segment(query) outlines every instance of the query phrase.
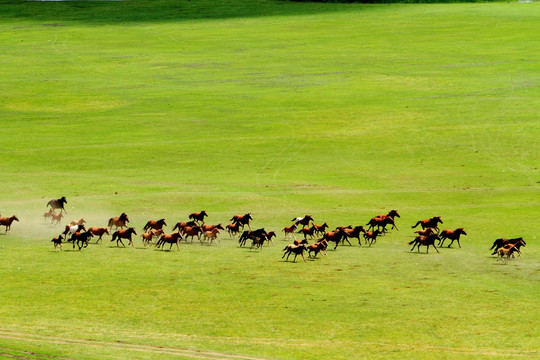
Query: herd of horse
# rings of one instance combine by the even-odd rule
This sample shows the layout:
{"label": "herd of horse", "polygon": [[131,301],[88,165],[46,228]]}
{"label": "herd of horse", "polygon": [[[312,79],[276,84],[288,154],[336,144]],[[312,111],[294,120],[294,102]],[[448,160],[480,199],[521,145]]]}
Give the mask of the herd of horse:
{"label": "herd of horse", "polygon": [[[327,256],[327,246],[332,243],[335,251],[340,244],[352,245],[350,239],[356,240],[360,246],[364,240],[364,245],[372,246],[376,244],[377,238],[394,229],[399,231],[395,219],[400,217],[398,210],[392,210],[386,214],[380,214],[372,218],[364,225],[339,226],[330,231],[328,223],[316,224],[313,216],[308,214],[291,219],[292,225],[283,227],[284,239],[294,241],[283,249],[284,253],[282,257],[288,261],[290,255],[294,254],[294,263],[299,254],[305,261],[304,252],[310,257],[314,254],[314,260],[319,253]],[[220,231],[227,231],[231,238],[237,237],[241,248],[251,241],[250,249],[262,249],[265,242],[274,244],[272,238],[277,237],[276,231],[267,231],[263,228],[252,230],[250,222],[253,218],[251,213],[231,216],[230,223],[224,227],[221,223],[216,225],[205,224],[205,219],[209,214],[204,210],[189,214],[188,221],[180,221],[173,226],[171,235],[164,232],[164,228],[167,224],[165,219],[151,220],[146,223],[140,236],[145,247],[152,246],[163,249],[167,243],[170,251],[175,243],[180,252],[180,240],[197,239],[201,242],[218,243]],[[109,219],[106,227],[86,227],[84,217],[65,226],[63,232],[51,240],[56,250],[61,250],[63,241],[69,242],[80,250],[88,246],[91,239],[96,236],[96,243],[102,242],[103,235],[111,235],[111,242],[116,241],[117,246],[126,246],[122,240],[128,241],[128,245],[134,247],[133,235],[138,235],[134,227],[128,227],[129,217],[125,212],[120,215]],[[438,252],[437,247],[441,248],[448,239],[450,248],[455,240],[461,249],[460,237],[468,234],[462,227],[452,230],[438,228],[444,222],[439,216],[418,221],[412,228],[422,227],[414,232],[414,239],[407,244],[414,246],[409,251],[425,246],[428,254],[430,245]],[[509,239],[501,238],[496,240],[490,250],[494,250],[492,255],[498,254],[498,260],[507,261],[516,255],[522,257],[521,248],[526,245],[525,240],[521,237]],[[66,213],[64,206],[67,202],[65,197],[49,200],[46,206],[49,210],[44,213],[44,218],[57,226]],[[20,220],[14,215],[10,217],[0,217],[0,226],[5,226],[6,235],[11,228],[12,222]],[[303,239],[297,240],[295,235],[300,233]],[[311,245],[308,241],[314,241]]]}

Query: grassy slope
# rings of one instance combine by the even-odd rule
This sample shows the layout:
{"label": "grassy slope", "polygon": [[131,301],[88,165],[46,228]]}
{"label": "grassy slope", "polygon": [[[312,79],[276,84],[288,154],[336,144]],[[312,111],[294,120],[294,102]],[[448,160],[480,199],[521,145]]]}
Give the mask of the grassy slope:
{"label": "grassy slope", "polygon": [[[229,352],[272,358],[391,358],[431,358],[434,351],[449,358],[531,355],[537,347],[538,254],[535,243],[538,202],[538,40],[530,30],[538,20],[536,4],[374,6],[269,2],[227,3],[210,11],[205,1],[186,3],[160,2],[151,13],[133,9],[143,2],[4,5],[0,30],[0,142],[3,191],[0,210],[3,216],[17,213],[21,219],[9,236],[1,236],[3,251],[0,318],[4,329],[37,334]],[[184,219],[189,212],[206,209],[212,222],[226,222],[232,214],[253,211],[256,225],[280,230],[294,216],[312,213],[318,222],[355,225],[392,208],[400,209],[399,231],[386,236],[374,249],[340,248],[327,259],[296,265],[278,262],[283,241],[261,253],[237,249],[232,241],[224,239],[222,247],[184,246],[182,254],[93,246],[85,252],[52,253],[48,239],[59,232],[39,220],[48,198],[67,195],[70,218],[85,217],[95,226],[121,211],[127,211],[138,228],[149,218]],[[417,219],[440,214],[448,228],[465,227],[469,234],[462,250],[445,250],[431,256],[408,254],[410,227]],[[125,358],[127,353],[110,348],[9,340],[0,340],[7,347],[78,358]],[[524,259],[499,267],[485,250],[498,236],[524,236],[529,242]],[[167,355],[133,352],[141,358],[159,358]]]}

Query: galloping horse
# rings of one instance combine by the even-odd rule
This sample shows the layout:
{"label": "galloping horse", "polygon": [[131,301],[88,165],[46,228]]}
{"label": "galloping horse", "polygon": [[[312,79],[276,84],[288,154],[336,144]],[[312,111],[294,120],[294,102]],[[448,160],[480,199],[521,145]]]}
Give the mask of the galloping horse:
{"label": "galloping horse", "polygon": [[379,231],[382,227],[382,233],[386,232],[386,226],[391,224],[393,229],[394,228],[399,231],[397,227],[393,218],[387,216],[379,218],[379,217],[372,218],[366,225],[369,225],[368,230],[373,230],[376,226]]}
{"label": "galloping horse", "polygon": [[315,233],[315,228],[316,227],[312,226],[309,228],[304,227],[298,231],[296,232],[303,234],[305,240],[306,238],[307,240],[307,236],[310,236],[310,238],[313,238]]}
{"label": "galloping horse", "polygon": [[522,237],[518,237],[520,238],[514,238],[510,239],[500,238],[495,240],[490,250],[495,249],[494,252],[490,255],[492,255],[496,254],[499,248],[503,247],[508,244],[514,245],[520,241],[522,241],[525,247],[526,243]]}
{"label": "galloping horse", "polygon": [[79,225],[81,225],[85,223],[87,221],[83,218],[80,218],[82,219],[76,220],[71,221],[70,226]]}
{"label": "galloping horse", "polygon": [[286,261],[288,261],[289,256],[293,253],[295,254],[294,261],[292,262],[296,262],[296,257],[300,254],[305,262],[306,262],[306,260],[303,254],[303,252],[308,250],[305,244],[301,244],[299,245],[289,245],[287,246],[283,249],[284,253],[282,257],[282,259],[287,255]]}
{"label": "galloping horse", "polygon": [[290,221],[294,221],[297,226],[300,225],[305,226],[309,226],[310,221],[314,221],[313,217],[310,215],[305,215],[304,217],[300,217],[294,218]]}
{"label": "galloping horse", "polygon": [[56,225],[58,225],[63,217],[64,215],[62,213],[58,213],[58,214],[53,212],[51,215],[51,224],[53,224],[56,220]]}
{"label": "galloping horse", "polygon": [[326,222],[321,225],[318,225],[313,223],[313,225],[315,228],[315,233],[318,234],[324,234],[324,233],[329,226]]}
{"label": "galloping horse", "polygon": [[209,215],[207,213],[204,209],[203,211],[202,211],[198,213],[192,213],[189,215],[189,219],[193,219],[191,220],[196,221],[203,223],[204,223],[204,217]]}
{"label": "galloping horse", "polygon": [[172,248],[172,244],[176,244],[179,251],[180,251],[179,244],[179,242],[182,238],[182,234],[181,236],[180,232],[176,232],[172,234],[162,234],[156,245],[159,249],[160,245],[163,250],[165,242],[170,244],[169,252]]}
{"label": "galloping horse", "polygon": [[251,213],[248,213],[242,216],[240,215],[235,215],[229,220],[234,224],[240,224],[238,225],[242,227],[242,230],[246,224],[251,231],[251,227],[249,223],[250,220],[253,220]]}
{"label": "galloping horse", "polygon": [[360,237],[360,233],[366,233],[365,228],[364,230],[363,226],[357,226],[352,229],[345,229],[343,230],[347,238],[354,238],[358,239],[359,246],[360,244],[361,246]]}
{"label": "galloping horse", "polygon": [[197,236],[198,240],[202,243],[201,239],[201,235],[202,231],[201,227],[197,226],[187,226],[183,229],[183,233],[185,236],[186,243],[188,237],[191,237],[191,242],[193,242],[194,237]]}
{"label": "galloping horse", "polygon": [[427,253],[429,252],[429,246],[433,246],[438,253],[440,253],[439,252],[435,245],[435,240],[440,240],[440,237],[436,234],[432,234],[426,237],[424,236],[418,236],[412,241],[408,243],[409,245],[414,243],[414,244],[410,251],[412,251],[417,245],[418,249],[418,253],[420,250],[420,245],[427,246],[426,254]]}
{"label": "galloping horse", "polygon": [[175,231],[177,229],[182,233],[185,227],[190,227],[197,226],[197,223],[194,221],[189,221],[187,222],[180,222],[176,223],[172,230],[173,231]]}
{"label": "galloping horse", "polygon": [[124,238],[129,240],[129,241],[128,245],[132,245],[133,248],[134,246],[132,239],[132,234],[137,235],[136,230],[132,227],[129,228],[125,230],[119,230],[115,232],[114,232],[112,237],[111,242],[116,240],[117,242],[117,246],[119,247],[118,241],[119,242],[125,247],[125,246],[121,239]]}
{"label": "galloping horse", "polygon": [[225,230],[225,229],[220,222],[219,224],[216,225],[204,224],[201,226],[202,231],[206,232],[207,231],[212,231],[215,229],[221,230]]}
{"label": "galloping horse", "polygon": [[91,232],[89,231],[85,231],[87,232],[77,232],[73,233],[68,241],[73,243],[73,247],[74,249],[76,244],[79,248],[80,251],[83,246],[87,248],[89,241],[89,239],[93,236]]}
{"label": "galloping horse", "polygon": [[109,219],[108,224],[109,229],[112,230],[112,226],[115,226],[115,229],[127,227],[126,223],[130,222],[129,221],[127,214],[123,213],[120,216],[112,218]]}
{"label": "galloping horse", "polygon": [[330,242],[335,242],[336,244],[334,248],[334,250],[336,249],[342,239],[345,239],[352,247],[352,245],[347,239],[345,231],[343,229],[339,229],[332,232],[326,232],[323,236],[323,240],[325,240],[329,243]]}
{"label": "galloping horse", "polygon": [[62,233],[65,237],[67,239],[69,234],[73,234],[77,232],[86,231],[86,229],[84,225],[75,225],[71,226],[66,224],[64,232]]}
{"label": "galloping horse", "polygon": [[91,227],[87,230],[89,231],[95,236],[99,236],[99,237],[96,241],[96,243],[102,241],[102,237],[104,234],[111,235],[106,227]]}
{"label": "galloping horse", "polygon": [[143,229],[145,232],[149,230],[149,229],[153,229],[158,230],[163,228],[163,226],[167,226],[165,219],[161,219],[159,220],[151,220],[147,222]]}
{"label": "galloping horse", "polygon": [[420,224],[423,230],[429,227],[430,227],[439,232],[438,223],[444,224],[440,216],[438,217],[433,217],[429,219],[426,219],[418,221],[412,228],[416,227]]}
{"label": "galloping horse", "polygon": [[66,214],[67,213],[65,209],[64,208],[64,204],[68,203],[65,196],[62,197],[58,199],[53,199],[48,202],[46,206],[51,206],[51,207],[53,210],[58,209],[60,209],[60,214],[63,210]]}
{"label": "galloping horse", "polygon": [[377,237],[381,234],[382,234],[382,231],[378,230],[374,230],[376,231],[372,231],[364,232],[363,236],[367,245],[369,239],[369,246],[370,246],[377,242],[376,241]]}
{"label": "galloping horse", "polygon": [[447,239],[451,240],[451,243],[447,246],[450,247],[453,243],[453,242],[457,240],[459,246],[461,249],[460,240],[460,236],[463,235],[467,235],[467,234],[463,228],[459,228],[455,230],[443,229],[440,234],[439,248],[440,246],[441,248],[444,243],[445,239]]}
{"label": "galloping horse", "polygon": [[4,226],[6,227],[5,231],[7,235],[7,231],[10,230],[12,222],[15,221],[17,221],[18,223],[19,219],[14,215],[10,217],[1,217],[0,215],[0,226]]}
{"label": "galloping horse", "polygon": [[285,241],[289,236],[294,239],[295,239],[295,230],[297,229],[297,225],[295,224],[294,224],[291,226],[285,227],[281,230],[284,232],[285,236]]}
{"label": "galloping horse", "polygon": [[232,237],[236,236],[239,232],[240,231],[240,227],[238,223],[234,224],[228,224],[226,227],[227,230],[230,236]]}

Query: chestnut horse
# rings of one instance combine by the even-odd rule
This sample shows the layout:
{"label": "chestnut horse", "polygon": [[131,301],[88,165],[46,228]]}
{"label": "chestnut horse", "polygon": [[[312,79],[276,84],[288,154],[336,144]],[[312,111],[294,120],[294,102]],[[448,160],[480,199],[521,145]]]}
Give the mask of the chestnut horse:
{"label": "chestnut horse", "polygon": [[318,225],[313,223],[313,225],[315,228],[315,233],[318,234],[324,234],[324,233],[329,226],[326,222],[321,225]]}
{"label": "chestnut horse", "polygon": [[176,244],[179,251],[180,251],[179,244],[179,242],[182,238],[182,234],[181,236],[180,232],[176,232],[172,234],[162,234],[156,245],[159,248],[161,246],[163,250],[165,242],[170,244],[169,252],[172,248],[172,244]]}
{"label": "chestnut horse", "polygon": [[463,228],[459,228],[455,230],[446,229],[442,230],[440,234],[440,238],[438,246],[441,247],[445,243],[443,242],[447,239],[451,240],[451,243],[447,246],[450,247],[453,243],[453,242],[457,240],[459,246],[461,249],[460,240],[460,236],[463,235],[467,235],[467,234]]}
{"label": "chestnut horse", "polygon": [[363,226],[357,226],[352,229],[343,229],[344,232],[347,238],[354,238],[358,239],[359,246],[360,244],[361,246],[360,237],[360,233],[366,233],[365,228],[364,230]]}
{"label": "chestnut horse", "polygon": [[96,241],[96,243],[102,241],[102,237],[104,234],[111,235],[106,227],[91,227],[87,230],[89,231],[95,236],[99,236],[99,237]]}
{"label": "chestnut horse", "polygon": [[240,226],[237,222],[236,224],[228,224],[226,227],[227,230],[230,236],[234,238],[234,236],[238,235],[238,234],[240,230]]}
{"label": "chestnut horse", "polygon": [[17,221],[18,223],[19,219],[14,215],[10,217],[1,217],[0,215],[0,226],[4,226],[6,227],[5,231],[7,235],[7,231],[10,230],[12,222],[15,221]]}
{"label": "chestnut horse", "polygon": [[334,250],[336,249],[342,239],[345,239],[352,247],[352,245],[348,240],[345,232],[342,228],[332,232],[326,232],[323,236],[323,240],[325,240],[329,243],[331,242],[335,242],[336,244],[334,248]]}
{"label": "chestnut horse", "polygon": [[313,238],[315,233],[315,228],[316,227],[312,226],[309,228],[304,227],[297,232],[298,233],[302,233],[304,237],[304,239],[307,239],[307,236],[310,236],[310,238]]}
{"label": "chestnut horse", "polygon": [[284,232],[286,241],[289,236],[294,239],[295,239],[295,230],[297,229],[297,225],[295,224],[294,224],[291,226],[285,227],[281,230]]}
{"label": "chestnut horse", "polygon": [[364,232],[363,236],[367,244],[369,240],[369,247],[375,243],[376,243],[376,240],[379,235],[382,234],[382,231],[378,230],[374,230],[376,231],[372,231]]}
{"label": "chestnut horse", "polygon": [[429,219],[426,219],[418,221],[412,228],[419,226],[417,225],[421,225],[422,229],[426,229],[426,228],[430,227],[439,232],[438,223],[444,224],[443,223],[443,222],[440,216],[438,217],[433,217]]}
{"label": "chestnut horse", "polygon": [[58,225],[63,217],[64,215],[62,213],[58,213],[58,214],[53,212],[51,215],[51,224],[53,224],[56,220],[56,225]]}
{"label": "chestnut horse", "polygon": [[134,248],[134,244],[132,240],[132,234],[137,235],[136,230],[132,227],[129,228],[124,230],[119,230],[115,232],[114,232],[112,237],[111,242],[116,240],[118,248],[119,246],[119,241],[125,248],[125,246],[121,239],[124,238],[124,239],[128,239],[129,241],[128,245],[132,245]]}
{"label": "chestnut horse", "polygon": [[58,199],[53,199],[48,202],[46,206],[46,207],[51,206],[52,210],[59,209],[61,214],[63,210],[66,214],[67,213],[65,209],[64,208],[64,204],[68,203],[67,202],[66,197],[64,196]]}
{"label": "chestnut horse", "polygon": [[218,235],[220,230],[216,227],[211,230],[207,230],[203,232],[203,242],[209,239],[210,241],[210,245],[214,240],[217,244],[218,239]]}
{"label": "chestnut horse", "polygon": [[191,220],[196,221],[203,223],[204,223],[204,217],[209,215],[207,213],[204,209],[203,211],[202,211],[198,213],[192,213],[189,215],[189,219],[193,219]]}
{"label": "chestnut horse", "polygon": [[127,228],[126,222],[127,224],[129,221],[127,214],[123,213],[120,216],[112,218],[109,219],[108,224],[109,229],[112,230],[112,226],[115,226],[115,229],[119,229],[118,228],[122,229],[125,227]]}
{"label": "chestnut horse", "polygon": [[173,231],[177,229],[182,233],[183,233],[184,228],[189,226],[190,227],[197,226],[197,223],[194,221],[190,221],[186,222],[180,222],[176,223],[172,230]]}
{"label": "chestnut horse", "polygon": [[306,262],[306,260],[303,254],[304,251],[307,251],[307,248],[305,244],[301,244],[299,245],[289,245],[287,246],[283,249],[284,253],[282,257],[282,259],[287,255],[286,261],[288,261],[289,256],[293,253],[295,254],[294,261],[295,263],[297,255],[301,255],[304,261]]}
{"label": "chestnut horse", "polygon": [[44,220],[50,219],[52,215],[53,213],[54,215],[54,211],[52,208],[50,209],[46,212],[44,214]]}
{"label": "chestnut horse", "polygon": [[229,220],[234,224],[240,224],[238,225],[242,227],[242,230],[246,224],[251,231],[251,227],[249,223],[250,220],[253,220],[251,213],[248,213],[242,216],[240,215],[235,215]]}
{"label": "chestnut horse", "polygon": [[159,220],[152,220],[148,221],[144,227],[143,226],[143,231],[148,231],[149,229],[153,229],[158,230],[163,228],[163,226],[167,226],[167,225],[164,218]]}
{"label": "chestnut horse", "polygon": [[220,222],[219,224],[215,225],[204,224],[202,225],[201,226],[202,231],[206,232],[207,231],[212,231],[215,229],[221,230],[225,230],[225,229]]}
{"label": "chestnut horse", "polygon": [[418,249],[418,253],[420,250],[420,245],[427,246],[426,254],[427,253],[429,252],[429,246],[433,246],[438,253],[440,253],[439,252],[435,245],[435,240],[440,240],[440,237],[436,234],[432,234],[428,236],[418,236],[412,241],[408,243],[409,245],[414,243],[414,244],[410,251],[412,251],[417,245]]}
{"label": "chestnut horse", "polygon": [[202,230],[200,226],[187,226],[183,229],[183,233],[185,237],[186,243],[188,237],[191,237],[191,241],[192,243],[194,238],[196,235],[198,239],[202,244],[201,237]]}

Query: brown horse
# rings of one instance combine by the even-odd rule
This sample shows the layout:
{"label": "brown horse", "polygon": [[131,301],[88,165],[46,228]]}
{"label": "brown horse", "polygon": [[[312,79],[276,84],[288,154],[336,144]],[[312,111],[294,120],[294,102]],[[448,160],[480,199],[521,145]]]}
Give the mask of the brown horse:
{"label": "brown horse", "polygon": [[129,241],[128,245],[130,245],[134,248],[134,244],[132,240],[132,234],[137,235],[136,230],[132,227],[129,228],[124,230],[119,230],[115,232],[114,232],[112,237],[111,242],[116,240],[118,248],[119,246],[119,241],[125,248],[125,246],[121,239],[128,239]]}
{"label": "brown horse", "polygon": [[295,230],[297,229],[297,225],[295,224],[294,224],[291,226],[285,227],[281,230],[283,231],[285,236],[285,239],[286,241],[289,236],[294,239],[295,239]]}
{"label": "brown horse", "polygon": [[151,229],[153,229],[158,230],[163,228],[163,226],[167,226],[165,219],[162,219],[158,220],[149,220],[143,228],[143,232],[144,230],[145,232]]}
{"label": "brown horse", "polygon": [[400,216],[397,210],[392,210],[387,214],[380,214],[375,217],[381,218],[388,217],[395,219],[395,217],[400,217]]}
{"label": "brown horse", "polygon": [[381,218],[377,217],[371,219],[366,225],[369,225],[368,230],[373,230],[376,226],[378,231],[382,229],[382,233],[386,232],[386,226],[388,225],[392,225],[392,229],[395,229],[394,228],[399,231],[397,227],[393,218],[386,216]]}
{"label": "brown horse", "polygon": [[294,221],[297,226],[300,225],[304,226],[302,227],[309,226],[310,221],[314,221],[313,217],[311,215],[307,215],[307,214],[303,217],[297,217],[292,219],[291,221]]}
{"label": "brown horse", "polygon": [[79,248],[80,251],[83,246],[87,248],[89,241],[89,240],[93,235],[88,231],[84,231],[86,232],[77,232],[73,233],[68,241],[73,243],[73,247],[74,249],[76,244]]}
{"label": "brown horse", "polygon": [[301,255],[304,261],[306,262],[306,260],[303,254],[304,251],[307,251],[307,248],[305,244],[301,244],[299,245],[289,245],[287,246],[283,249],[284,253],[282,257],[282,259],[287,255],[286,261],[288,261],[289,256],[293,253],[295,254],[294,261],[295,263],[297,255]]}
{"label": "brown horse", "polygon": [[182,233],[184,228],[189,226],[190,227],[197,226],[197,224],[195,221],[191,221],[185,222],[181,221],[183,222],[177,222],[173,228],[172,231],[176,230],[177,229]]}
{"label": "brown horse", "polygon": [[194,238],[196,235],[198,239],[202,244],[201,237],[202,230],[200,226],[187,226],[183,229],[183,233],[185,237],[186,243],[188,237],[191,237],[191,241],[192,243]]}
{"label": "brown horse", "polygon": [[460,248],[461,248],[460,241],[460,236],[463,235],[467,235],[467,234],[463,228],[459,228],[455,230],[446,229],[442,230],[440,234],[440,238],[438,246],[441,247],[445,243],[443,242],[447,239],[451,240],[451,243],[447,246],[449,247],[454,243],[452,242],[457,241]]}
{"label": "brown horse", "polygon": [[323,240],[325,240],[329,243],[331,242],[335,242],[336,244],[334,248],[334,250],[336,249],[340,242],[343,238],[352,246],[353,245],[349,242],[343,229],[339,229],[332,232],[326,232],[323,236]]}
{"label": "brown horse", "polygon": [[197,212],[189,214],[189,219],[192,219],[193,221],[197,221],[201,223],[204,223],[204,217],[209,215],[207,213],[204,209],[203,211],[202,211],[198,213]]}
{"label": "brown horse", "polygon": [[326,222],[321,225],[318,225],[313,223],[313,225],[315,228],[315,233],[318,234],[323,235],[326,230],[329,226]]}
{"label": "brown horse", "polygon": [[428,235],[433,234],[437,232],[432,228],[429,227],[424,230],[421,230],[415,231],[415,233],[421,236],[430,236]]}
{"label": "brown horse", "polygon": [[170,245],[169,252],[172,248],[172,245],[175,244],[180,252],[179,243],[182,238],[182,234],[181,236],[180,232],[176,232],[172,234],[162,234],[156,245],[159,248],[161,245],[162,249],[164,248],[164,244],[169,243]]}
{"label": "brown horse", "polygon": [[326,251],[328,244],[326,240],[322,240],[318,242],[307,246],[308,256],[310,259],[311,257],[311,253],[314,252],[315,254],[313,258],[315,259],[319,252],[323,252],[324,255],[327,256],[327,252]]}
{"label": "brown horse", "polygon": [[66,197],[64,196],[58,199],[53,199],[48,202],[46,206],[46,207],[51,206],[51,210],[52,208],[54,212],[55,209],[60,209],[60,213],[64,212],[67,214],[66,210],[64,208],[64,204],[68,203],[67,202]]}
{"label": "brown horse", "polygon": [[426,254],[427,253],[429,252],[429,246],[433,246],[438,253],[440,253],[439,252],[435,245],[435,240],[440,240],[440,237],[436,234],[432,234],[428,236],[418,236],[412,241],[408,243],[409,245],[414,243],[414,244],[410,251],[412,251],[417,245],[418,249],[418,253],[420,250],[420,245],[427,246]]}
{"label": "brown horse", "polygon": [[99,237],[96,241],[96,243],[102,241],[102,237],[104,234],[111,235],[106,227],[91,227],[87,230],[89,231],[95,236],[99,236]]}
{"label": "brown horse", "polygon": [[228,224],[226,227],[227,230],[230,236],[234,238],[234,236],[238,235],[240,230],[240,226],[237,222],[236,224]]}
{"label": "brown horse", "polygon": [[426,229],[426,228],[430,227],[439,232],[438,223],[444,224],[440,216],[438,217],[433,217],[429,219],[426,219],[418,221],[412,228],[416,228],[419,225],[421,225],[422,229]]}
{"label": "brown horse", "polygon": [[14,215],[10,217],[1,217],[0,215],[0,226],[5,226],[6,230],[5,228],[6,235],[7,233],[7,231],[11,229],[11,225],[13,221],[15,221],[19,222],[19,219],[17,218],[18,217]]}
{"label": "brown horse", "polygon": [[52,208],[50,209],[46,212],[44,214],[44,220],[50,219],[52,215],[53,213],[54,215],[54,211]]}
{"label": "brown horse", "polygon": [[215,225],[205,224],[201,225],[202,232],[203,231],[212,231],[215,229],[221,230],[225,230],[225,229],[220,222],[219,224]]}
{"label": "brown horse", "polygon": [[266,230],[263,228],[261,228],[253,231],[251,230],[247,230],[243,231],[243,232],[239,238],[239,246],[241,246],[245,245],[248,239],[254,240],[256,238],[262,238],[263,243],[266,238],[267,234]]}
{"label": "brown horse", "polygon": [[218,239],[218,235],[220,230],[216,227],[211,230],[204,231],[203,234],[203,242],[207,240],[210,240],[210,245],[214,240],[217,244]]}
{"label": "brown horse", "polygon": [[308,235],[311,238],[313,238],[315,233],[315,227],[313,226],[309,227],[311,228],[304,227],[297,232],[298,233],[302,233],[304,237],[306,240]]}
{"label": "brown horse", "polygon": [[495,240],[490,250],[494,249],[494,252],[490,255],[492,255],[496,254],[499,248],[503,247],[508,244],[515,244],[520,241],[522,241],[525,247],[526,243],[522,237],[518,237],[520,238],[510,238],[512,239],[500,238]]}
{"label": "brown horse", "polygon": [[59,236],[52,239],[51,242],[53,242],[53,244],[56,252],[57,251],[62,250],[62,242],[63,238],[62,235],[59,235]]}
{"label": "brown horse", "polygon": [[108,222],[108,227],[111,231],[112,230],[112,226],[115,226],[115,229],[119,229],[118,228],[122,229],[125,227],[127,228],[126,222],[127,224],[129,221],[127,214],[123,213],[120,216],[116,217],[110,218]]}
{"label": "brown horse", "polygon": [[369,241],[369,247],[371,247],[375,242],[376,244],[376,240],[379,235],[382,234],[382,231],[378,230],[376,230],[371,232],[369,231],[364,233],[364,235],[363,235],[367,245],[368,241]]}
{"label": "brown horse", "polygon": [[62,233],[66,238],[66,239],[68,238],[68,234],[73,234],[77,232],[86,231],[86,229],[84,225],[73,225],[75,226],[66,225],[65,228],[64,232]]}
{"label": "brown horse", "polygon": [[61,213],[52,213],[51,216],[51,224],[53,224],[56,220],[56,224],[54,225],[58,225],[63,217],[64,215]]}
{"label": "brown horse", "polygon": [[502,247],[506,249],[513,247],[514,249],[515,247],[515,252],[517,252],[520,257],[523,258],[520,250],[522,246],[525,246],[525,242],[522,240],[520,240],[514,244],[507,244]]}
{"label": "brown horse", "polygon": [[235,215],[229,220],[234,224],[240,224],[238,225],[242,227],[242,230],[246,224],[251,231],[251,227],[249,223],[251,219],[252,221],[253,219],[251,213],[248,213],[244,215]]}
{"label": "brown horse", "polygon": [[76,220],[71,221],[70,226],[78,225],[82,225],[87,222],[86,221],[84,218],[80,218],[82,219]]}
{"label": "brown horse", "polygon": [[365,228],[364,230],[363,226],[357,226],[352,229],[345,229],[343,230],[347,238],[354,238],[358,239],[359,246],[360,244],[361,246],[360,237],[360,233],[366,233]]}

